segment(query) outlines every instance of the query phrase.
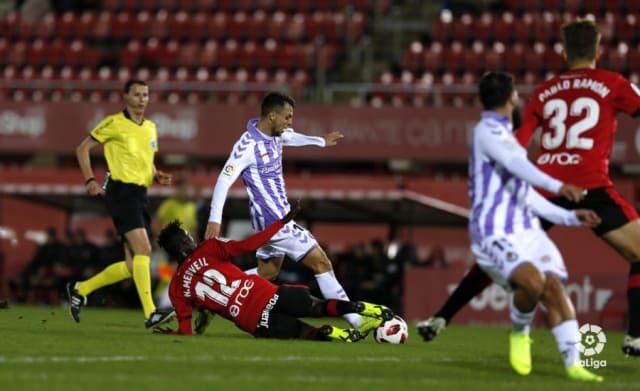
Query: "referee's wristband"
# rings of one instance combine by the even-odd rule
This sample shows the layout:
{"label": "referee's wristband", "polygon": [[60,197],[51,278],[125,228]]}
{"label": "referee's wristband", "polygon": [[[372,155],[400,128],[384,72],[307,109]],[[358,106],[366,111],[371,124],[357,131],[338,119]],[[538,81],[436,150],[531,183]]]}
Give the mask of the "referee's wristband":
{"label": "referee's wristband", "polygon": [[88,185],[91,181],[95,181],[95,178],[93,177],[88,178],[85,182],[85,185]]}

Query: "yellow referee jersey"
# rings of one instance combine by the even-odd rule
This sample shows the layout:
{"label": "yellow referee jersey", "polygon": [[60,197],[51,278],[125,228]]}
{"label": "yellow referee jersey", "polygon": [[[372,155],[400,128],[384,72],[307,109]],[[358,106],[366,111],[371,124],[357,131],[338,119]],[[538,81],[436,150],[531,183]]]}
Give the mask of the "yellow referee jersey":
{"label": "yellow referee jersey", "polygon": [[153,181],[154,154],[158,149],[156,125],[151,121],[145,118],[141,124],[136,123],[125,110],[119,113],[108,116],[95,127],[90,133],[92,138],[104,145],[105,156],[112,179],[127,183],[149,187]]}

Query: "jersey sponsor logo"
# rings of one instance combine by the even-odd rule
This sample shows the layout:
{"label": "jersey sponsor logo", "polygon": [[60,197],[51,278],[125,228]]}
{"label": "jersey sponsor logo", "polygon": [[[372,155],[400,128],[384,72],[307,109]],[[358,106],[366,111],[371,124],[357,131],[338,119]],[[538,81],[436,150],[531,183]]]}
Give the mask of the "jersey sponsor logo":
{"label": "jersey sponsor logo", "polygon": [[548,152],[539,156],[537,160],[538,165],[552,164],[556,164],[564,166],[571,165],[576,165],[580,164],[582,157],[578,154],[571,154],[567,152],[553,153],[548,153]]}
{"label": "jersey sponsor logo", "polygon": [[223,175],[229,176],[229,177],[233,175],[233,173],[235,170],[234,166],[229,164],[230,165],[225,166],[222,172]]}
{"label": "jersey sponsor logo", "polygon": [[158,148],[157,144],[157,140],[156,139],[152,139],[150,142],[150,146],[152,150],[156,151]]}
{"label": "jersey sponsor logo", "polygon": [[260,319],[259,327],[268,328],[269,328],[269,318],[271,310],[275,307],[279,298],[279,296],[276,292],[273,296],[269,301],[262,312]]}
{"label": "jersey sponsor logo", "polygon": [[275,164],[269,165],[261,167],[259,170],[260,174],[264,175],[272,173],[277,172],[280,170],[281,166],[279,162],[278,162]]}
{"label": "jersey sponsor logo", "polygon": [[252,280],[245,280],[242,286],[239,288],[238,293],[235,297],[231,306],[229,306],[229,314],[234,318],[239,315],[243,305],[243,300],[247,298],[251,290],[256,283]]}

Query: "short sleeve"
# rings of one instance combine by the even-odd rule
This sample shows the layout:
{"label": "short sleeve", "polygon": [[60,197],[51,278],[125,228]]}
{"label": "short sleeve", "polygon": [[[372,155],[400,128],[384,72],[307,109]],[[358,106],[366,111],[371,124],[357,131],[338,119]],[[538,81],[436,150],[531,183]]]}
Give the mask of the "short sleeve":
{"label": "short sleeve", "polygon": [[622,111],[631,116],[635,116],[640,114],[640,89],[634,84],[621,76],[617,84],[613,101],[614,106],[618,111]]}
{"label": "short sleeve", "polygon": [[109,116],[96,125],[96,127],[90,132],[90,136],[95,140],[102,144],[103,144],[110,140],[114,136],[115,132],[114,122],[115,120],[113,116]]}

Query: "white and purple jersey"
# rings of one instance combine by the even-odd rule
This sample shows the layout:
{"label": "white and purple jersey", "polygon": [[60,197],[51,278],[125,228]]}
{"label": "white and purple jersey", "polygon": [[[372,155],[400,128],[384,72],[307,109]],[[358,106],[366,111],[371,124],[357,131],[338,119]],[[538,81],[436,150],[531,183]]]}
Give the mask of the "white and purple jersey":
{"label": "white and purple jersey", "polygon": [[261,230],[278,220],[288,213],[290,208],[287,198],[283,175],[282,158],[283,146],[300,146],[313,145],[324,147],[325,143],[324,138],[304,135],[294,132],[292,128],[287,129],[278,137],[272,137],[265,134],[256,128],[259,119],[251,119],[247,124],[247,129],[234,145],[232,151],[217,180],[213,193],[209,221],[220,223],[222,219],[222,213],[228,190],[241,174],[250,199],[250,209],[252,226],[256,230]]}
{"label": "white and purple jersey", "polygon": [[473,130],[469,167],[469,191],[471,206],[469,225],[471,243],[478,243],[487,237],[503,236],[530,229],[540,229],[539,216],[557,224],[572,225],[580,225],[575,214],[551,203],[534,190],[532,186],[544,189],[556,195],[563,183],[538,170],[528,159],[526,150],[519,144],[513,135],[510,119],[495,112],[484,111],[481,120]]}

